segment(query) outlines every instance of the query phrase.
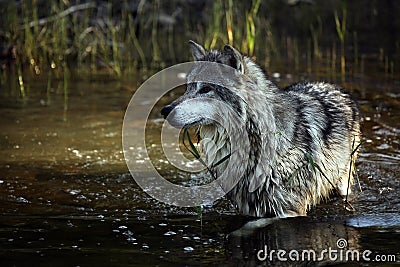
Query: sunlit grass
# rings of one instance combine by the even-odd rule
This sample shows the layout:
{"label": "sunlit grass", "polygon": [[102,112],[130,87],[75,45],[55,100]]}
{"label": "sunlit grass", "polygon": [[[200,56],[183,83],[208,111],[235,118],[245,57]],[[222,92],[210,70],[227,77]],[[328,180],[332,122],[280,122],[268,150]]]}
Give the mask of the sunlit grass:
{"label": "sunlit grass", "polygon": [[[148,71],[155,71],[172,64],[189,60],[190,54],[186,44],[189,38],[203,44],[208,49],[219,48],[228,43],[232,44],[244,53],[257,59],[267,70],[285,62],[296,71],[312,73],[322,71],[334,81],[340,75],[343,79],[348,73],[356,75],[365,71],[366,56],[359,51],[360,34],[353,30],[353,38],[347,38],[347,31],[352,27],[347,20],[347,4],[336,3],[331,10],[320,10],[317,5],[301,5],[293,7],[283,1],[267,1],[255,0],[239,2],[234,0],[206,1],[203,8],[187,2],[171,3],[163,1],[141,1],[137,6],[127,0],[115,2],[111,1],[93,2],[83,1],[73,2],[60,0],[50,1],[6,1],[0,4],[4,15],[0,19],[4,29],[1,33],[4,48],[16,50],[14,62],[21,67],[22,77],[28,71],[35,75],[47,75],[50,71],[54,74],[52,79],[62,79],[65,65],[71,73],[86,77],[93,74],[106,74],[119,78],[129,78]],[[390,77],[394,77],[399,61],[393,57],[386,48],[379,47],[378,58],[380,68]],[[297,21],[296,29],[302,33],[281,31],[278,21],[282,19],[279,14],[290,10],[298,15],[287,20],[287,24],[293,24],[293,20]],[[346,66],[346,56],[353,59],[353,65]],[[396,53],[400,50],[400,41],[395,39]]]}
{"label": "sunlit grass", "polygon": [[334,12],[335,21],[336,29],[337,34],[340,41],[340,50],[341,52],[340,56],[341,76],[343,81],[345,78],[345,70],[346,66],[345,53],[345,38],[347,30],[347,10],[345,2],[342,3],[341,14],[341,21],[340,19],[337,11]]}

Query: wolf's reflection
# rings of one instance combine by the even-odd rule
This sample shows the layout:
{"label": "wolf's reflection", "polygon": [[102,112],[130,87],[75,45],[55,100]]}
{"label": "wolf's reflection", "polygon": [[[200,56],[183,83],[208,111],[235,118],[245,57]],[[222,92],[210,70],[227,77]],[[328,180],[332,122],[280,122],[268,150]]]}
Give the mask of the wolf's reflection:
{"label": "wolf's reflection", "polygon": [[[345,219],[326,219],[306,217],[295,217],[297,218],[279,219],[262,219],[249,222],[241,228],[231,233],[227,239],[227,252],[231,259],[239,266],[257,266],[261,265],[265,266],[317,266],[342,262],[346,262],[346,251],[353,250],[357,250],[361,247],[358,244],[359,234],[357,230],[346,225]],[[312,254],[308,257],[309,250],[315,251],[315,261]],[[281,260],[278,259],[278,250],[285,250],[280,255]],[[303,257],[302,252],[307,250]],[[351,260],[351,254],[348,258]]]}

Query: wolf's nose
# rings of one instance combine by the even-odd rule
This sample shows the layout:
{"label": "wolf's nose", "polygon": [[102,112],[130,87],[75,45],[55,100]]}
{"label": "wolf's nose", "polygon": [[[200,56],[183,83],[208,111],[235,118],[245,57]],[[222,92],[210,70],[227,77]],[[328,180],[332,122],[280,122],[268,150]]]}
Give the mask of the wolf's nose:
{"label": "wolf's nose", "polygon": [[169,114],[174,108],[174,106],[170,105],[165,106],[163,109],[162,107],[161,114],[162,116],[163,114],[165,120]]}

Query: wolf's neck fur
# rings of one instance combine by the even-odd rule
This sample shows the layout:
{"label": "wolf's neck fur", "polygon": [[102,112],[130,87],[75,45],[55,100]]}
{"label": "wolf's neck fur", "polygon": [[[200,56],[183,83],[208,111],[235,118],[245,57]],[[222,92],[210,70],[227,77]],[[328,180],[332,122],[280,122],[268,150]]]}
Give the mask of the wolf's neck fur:
{"label": "wolf's neck fur", "polygon": [[[224,128],[218,124],[210,124],[208,125],[204,125],[200,127],[199,132],[201,139],[201,149],[204,154],[206,158],[206,162],[209,167],[218,162],[223,158],[230,153],[231,146],[229,141],[229,137],[226,132]],[[227,161],[223,163],[219,166],[213,170],[218,177],[221,172],[226,166]]]}
{"label": "wolf's neck fur", "polygon": [[[287,101],[282,95],[282,91],[275,83],[270,80],[265,72],[253,61],[244,55],[243,60],[245,73],[244,74],[252,81],[257,85],[258,89],[264,92],[269,91],[270,93],[265,95],[266,98],[269,98],[269,103],[273,112],[278,113],[286,113],[289,106],[286,102]],[[276,134],[281,135],[292,135],[292,129],[288,129],[288,128],[284,121],[279,120],[279,118],[285,118],[286,114],[281,116],[275,116],[271,117],[272,121],[268,122],[275,124],[276,129]],[[289,144],[286,140],[282,140],[276,148],[278,153],[288,148]]]}
{"label": "wolf's neck fur", "polygon": [[245,56],[243,57],[244,69],[244,74],[250,78],[259,88],[263,90],[267,88],[274,90],[278,89],[278,88],[273,82],[268,79],[266,73],[254,62],[249,58]]}
{"label": "wolf's neck fur", "polygon": [[[285,203],[284,194],[278,180],[272,179],[273,171],[276,165],[277,156],[283,145],[285,147],[287,142],[284,139],[281,143],[276,142],[277,138],[276,136],[279,131],[284,131],[281,122],[277,122],[273,113],[276,112],[277,107],[283,106],[284,102],[279,96],[279,89],[251,59],[244,57],[244,73],[255,86],[250,92],[243,91],[243,97],[247,98],[250,97],[255,100],[248,103],[243,103],[246,107],[243,108],[244,112],[241,116],[244,121],[243,128],[237,129],[234,134],[235,143],[231,145],[231,138],[223,127],[217,124],[205,125],[201,126],[199,131],[202,142],[201,147],[207,163],[210,168],[230,153],[232,153],[232,157],[216,167],[212,169],[218,178],[228,165],[230,160],[234,160],[235,164],[243,165],[247,166],[244,175],[236,186],[229,192],[229,196],[243,214],[256,215],[271,213],[282,217]],[[238,148],[243,150],[244,146],[249,146],[248,162],[245,162],[236,156]],[[251,195],[257,195],[263,198],[269,198],[258,202],[250,203],[248,197]],[[248,138],[248,144],[241,144],[243,138]],[[265,195],[260,193],[264,190],[268,191]],[[266,128],[260,129],[258,125],[262,125]],[[235,152],[230,149],[235,147]],[[245,86],[251,86],[247,82]]]}

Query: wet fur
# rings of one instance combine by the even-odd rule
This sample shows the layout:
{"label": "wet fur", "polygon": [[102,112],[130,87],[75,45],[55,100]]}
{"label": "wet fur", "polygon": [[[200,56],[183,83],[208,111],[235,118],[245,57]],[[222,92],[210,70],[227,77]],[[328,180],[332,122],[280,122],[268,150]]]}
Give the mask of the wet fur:
{"label": "wet fur", "polygon": [[[228,193],[228,197],[242,214],[259,217],[271,216],[284,217],[288,216],[305,215],[309,208],[328,196],[335,187],[343,196],[350,192],[348,186],[353,184],[353,169],[350,174],[349,168],[356,157],[356,153],[351,157],[352,152],[358,145],[360,141],[359,111],[355,102],[344,90],[336,85],[320,82],[301,82],[282,89],[276,86],[253,61],[228,45],[221,51],[216,50],[206,51],[202,46],[191,41],[190,45],[195,61],[205,61],[221,63],[236,69],[237,77],[228,77],[228,82],[238,90],[232,90],[219,86],[212,86],[210,92],[201,89],[208,85],[192,82],[200,71],[195,67],[188,73],[187,90],[185,94],[163,109],[164,116],[169,115],[174,109],[175,113],[167,118],[170,123],[177,127],[199,126],[199,133],[204,142],[200,145],[208,163],[217,162],[232,150],[242,148],[240,142],[231,147],[228,136],[222,127],[207,119],[202,119],[202,112],[219,112],[209,107],[201,108],[204,104],[203,95],[223,101],[232,107],[243,121],[244,127],[236,132],[246,131],[250,144],[249,161],[244,175],[236,186]],[[312,167],[310,159],[320,167],[324,174]],[[198,105],[184,105],[188,99],[197,101]],[[227,164],[222,164],[214,170],[219,174]],[[217,147],[213,146],[211,140],[217,143]],[[240,158],[235,158],[240,165]]]}

